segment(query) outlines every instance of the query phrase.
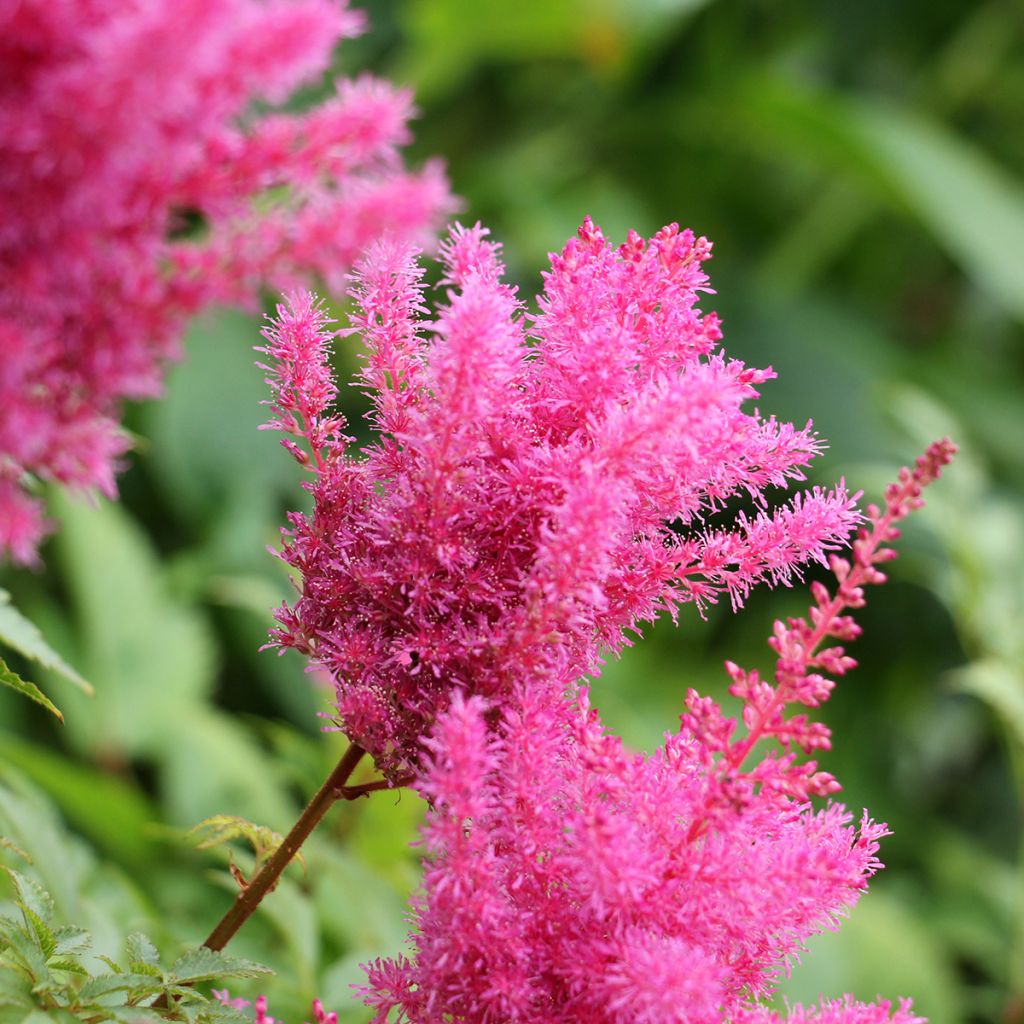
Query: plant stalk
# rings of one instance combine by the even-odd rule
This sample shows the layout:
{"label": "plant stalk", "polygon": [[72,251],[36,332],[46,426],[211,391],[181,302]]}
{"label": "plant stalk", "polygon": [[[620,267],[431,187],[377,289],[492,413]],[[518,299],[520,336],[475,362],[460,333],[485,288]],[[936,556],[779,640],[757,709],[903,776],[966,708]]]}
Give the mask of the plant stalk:
{"label": "plant stalk", "polygon": [[346,784],[365,751],[355,744],[350,744],[336,766],[306,807],[293,827],[272,856],[244,889],[240,890],[234,902],[204,942],[203,946],[216,951],[222,950],[258,906],[266,894],[274,888],[280,875],[334,802],[345,797]]}

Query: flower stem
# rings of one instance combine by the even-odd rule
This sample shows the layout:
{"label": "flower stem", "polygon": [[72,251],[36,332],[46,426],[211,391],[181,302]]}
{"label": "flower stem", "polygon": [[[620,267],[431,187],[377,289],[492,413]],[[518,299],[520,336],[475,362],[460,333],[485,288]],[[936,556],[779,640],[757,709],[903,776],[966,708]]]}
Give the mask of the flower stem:
{"label": "flower stem", "polygon": [[234,902],[204,942],[204,946],[213,950],[222,950],[258,906],[264,896],[274,888],[280,875],[333,803],[344,798],[345,785],[365,751],[355,744],[350,744],[331,773],[306,807],[293,827],[272,856],[244,889],[240,890]]}

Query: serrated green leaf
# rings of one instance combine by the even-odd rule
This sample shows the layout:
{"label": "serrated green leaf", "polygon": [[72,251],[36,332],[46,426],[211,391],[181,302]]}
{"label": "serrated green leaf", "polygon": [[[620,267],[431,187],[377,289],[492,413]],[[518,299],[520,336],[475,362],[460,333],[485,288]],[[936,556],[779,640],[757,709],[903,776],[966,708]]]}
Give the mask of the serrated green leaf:
{"label": "serrated green leaf", "polygon": [[31,933],[44,956],[48,959],[52,956],[56,947],[56,942],[53,931],[41,917],[29,906],[19,901],[19,906],[24,916]]}
{"label": "serrated green leaf", "polygon": [[110,957],[99,953],[96,958],[101,961],[109,967],[114,974],[119,974],[124,973],[124,969],[114,960]]}
{"label": "serrated green leaf", "polygon": [[48,923],[52,918],[54,911],[54,904],[52,898],[41,885],[34,880],[11,868],[2,867],[11,880],[17,893],[19,905],[30,910],[41,919],[41,923]]}
{"label": "serrated green leaf", "polygon": [[67,958],[51,958],[48,962],[48,966],[51,971],[62,971],[86,977],[89,977],[89,973],[82,964],[75,960]]}
{"label": "serrated green leaf", "polygon": [[249,960],[227,956],[220,952],[202,946],[188,951],[176,960],[168,972],[178,982],[194,983],[225,978],[250,978],[272,973],[269,968]]}
{"label": "serrated green leaf", "polygon": [[129,972],[100,975],[92,978],[81,987],[78,994],[80,1000],[84,1002],[117,992],[127,992],[136,998],[161,992],[164,987],[161,981],[147,974],[140,974]]}
{"label": "serrated green leaf", "polygon": [[109,1021],[118,1022],[122,1024],[158,1024],[168,1019],[164,1014],[144,1008],[132,1007],[105,1007],[104,1011]]}
{"label": "serrated green leaf", "polygon": [[[24,931],[24,923],[7,916],[0,916],[0,939],[4,939],[14,931]],[[0,951],[3,947],[3,943],[0,941]]]}
{"label": "serrated green leaf", "polygon": [[160,959],[158,951],[152,941],[144,933],[136,932],[128,936],[125,944],[126,956],[129,962],[140,963],[153,967],[160,967]]}
{"label": "serrated green leaf", "polygon": [[53,931],[56,942],[54,953],[58,955],[76,954],[85,952],[90,946],[92,937],[88,930],[75,926],[64,926]]}
{"label": "serrated green leaf", "polygon": [[38,628],[11,604],[10,595],[7,591],[0,588],[0,640],[25,657],[59,674],[90,695],[94,692],[94,688],[54,650],[50,646],[44,639]]}
{"label": "serrated green leaf", "polygon": [[29,855],[10,839],[4,836],[0,836],[0,847],[7,849],[26,862],[31,865],[32,861]]}
{"label": "serrated green leaf", "polygon": [[13,928],[4,928],[4,937],[6,945],[4,956],[11,965],[19,969],[36,984],[48,974],[45,960],[38,946],[34,936],[23,927]]}
{"label": "serrated green leaf", "polygon": [[252,1019],[242,1012],[213,1001],[203,1004],[188,1008],[189,1019],[194,1021],[198,1024],[248,1024]]}
{"label": "serrated green leaf", "polygon": [[64,720],[63,713],[52,703],[34,683],[23,679],[6,665],[4,661],[0,658],[0,684],[12,689],[47,709],[63,724]]}
{"label": "serrated green leaf", "polygon": [[[244,840],[251,845],[255,858],[252,874],[258,873],[262,867],[273,855],[284,840],[283,835],[265,826],[256,824],[243,817],[233,815],[219,814],[206,818],[187,832],[187,837],[200,838],[195,847],[202,850],[211,849],[237,839]],[[298,861],[305,871],[306,865],[305,859],[300,849],[295,855],[294,860]]]}

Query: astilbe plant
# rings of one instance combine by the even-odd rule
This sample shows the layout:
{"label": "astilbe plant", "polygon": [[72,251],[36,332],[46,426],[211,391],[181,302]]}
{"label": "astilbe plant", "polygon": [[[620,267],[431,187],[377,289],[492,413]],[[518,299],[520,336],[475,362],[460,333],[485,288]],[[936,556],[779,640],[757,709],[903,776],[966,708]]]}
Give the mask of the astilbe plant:
{"label": "astilbe plant", "polygon": [[[640,624],[689,601],[701,606],[726,594],[736,606],[760,582],[788,584],[808,560],[824,561],[860,518],[844,488],[802,490],[788,503],[769,505],[769,498],[802,475],[821,445],[811,430],[761,416],[751,406],[772,370],[751,369],[719,352],[719,320],[695,309],[711,244],[672,225],[647,241],[634,234],[615,249],[589,220],[551,263],[537,313],[527,314],[503,278],[497,247],[481,228],[455,228],[442,250],[444,299],[432,317],[426,307],[421,267],[408,244],[377,242],[357,267],[354,327],[366,349],[359,384],[371,398],[374,439],[358,450],[330,408],[336,392],[325,358],[331,339],[323,314],[309,295],[295,297],[266,332],[275,426],[296,458],[312,470],[313,512],[293,515],[281,557],[299,574],[300,597],[279,611],[275,643],[302,651],[335,679],[339,726],[395,783],[418,770],[425,738],[456,693],[478,695],[496,723],[507,700],[523,686],[558,692],[599,667],[603,654],[620,650]],[[742,498],[755,506],[751,515],[729,511]]]}
{"label": "astilbe plant", "polygon": [[166,362],[176,356],[187,318],[213,303],[253,304],[261,285],[279,292],[316,274],[337,288],[362,247],[385,231],[402,238],[428,239],[451,204],[443,173],[435,163],[414,174],[403,170],[399,155],[411,109],[409,93],[369,77],[337,82],[332,96],[305,115],[267,112],[301,86],[319,81],[338,41],[359,31],[363,19],[336,0],[24,0],[0,5],[0,400],[0,554],[30,564],[48,527],[32,477],[114,494],[116,470],[129,442],[119,426],[121,403],[157,394]]}
{"label": "astilbe plant", "polygon": [[[812,808],[806,795],[836,788],[830,776],[794,764],[794,753],[827,747],[828,729],[787,712],[792,705],[817,706],[833,685],[823,674],[843,675],[854,663],[841,647],[821,647],[826,638],[852,639],[857,629],[844,611],[863,605],[863,586],[885,579],[877,565],[891,558],[897,522],[920,503],[920,493],[952,455],[952,445],[940,441],[887,492],[885,509],[869,508],[870,524],[854,543],[852,562],[831,559],[839,585],[834,594],[816,583],[810,617],[776,624],[771,644],[777,654],[774,686],[730,664],[733,694],[743,701],[744,738],[713,701],[690,693],[679,731],[651,756],[632,754],[604,730],[581,690],[575,700],[524,679],[500,710],[497,729],[488,724],[493,707],[483,696],[456,696],[436,724],[417,788],[432,806],[424,829],[425,879],[415,909],[412,957],[370,964],[364,996],[381,1024],[396,1007],[409,1022],[655,1024],[710,1022],[777,1024],[780,1016],[761,1004],[811,934],[835,926],[878,868],[878,840],[887,830],[864,816],[856,825],[841,804]],[[789,1024],[914,1024],[910,1004],[863,1004],[847,998],[789,1011]],[[752,757],[760,740],[774,738],[783,752]]]}

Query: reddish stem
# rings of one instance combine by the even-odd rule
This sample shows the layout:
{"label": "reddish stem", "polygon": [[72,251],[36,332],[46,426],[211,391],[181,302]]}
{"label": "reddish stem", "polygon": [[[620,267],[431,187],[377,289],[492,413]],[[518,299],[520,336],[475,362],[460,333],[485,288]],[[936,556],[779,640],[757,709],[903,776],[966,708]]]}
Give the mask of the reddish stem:
{"label": "reddish stem", "polygon": [[[337,765],[304,810],[295,824],[273,855],[245,888],[239,891],[234,902],[202,945],[213,950],[222,950],[254,911],[262,900],[275,886],[280,875],[333,803],[345,796],[346,783],[365,752],[361,747],[351,744],[345,751]],[[364,787],[350,787],[359,791]]]}

